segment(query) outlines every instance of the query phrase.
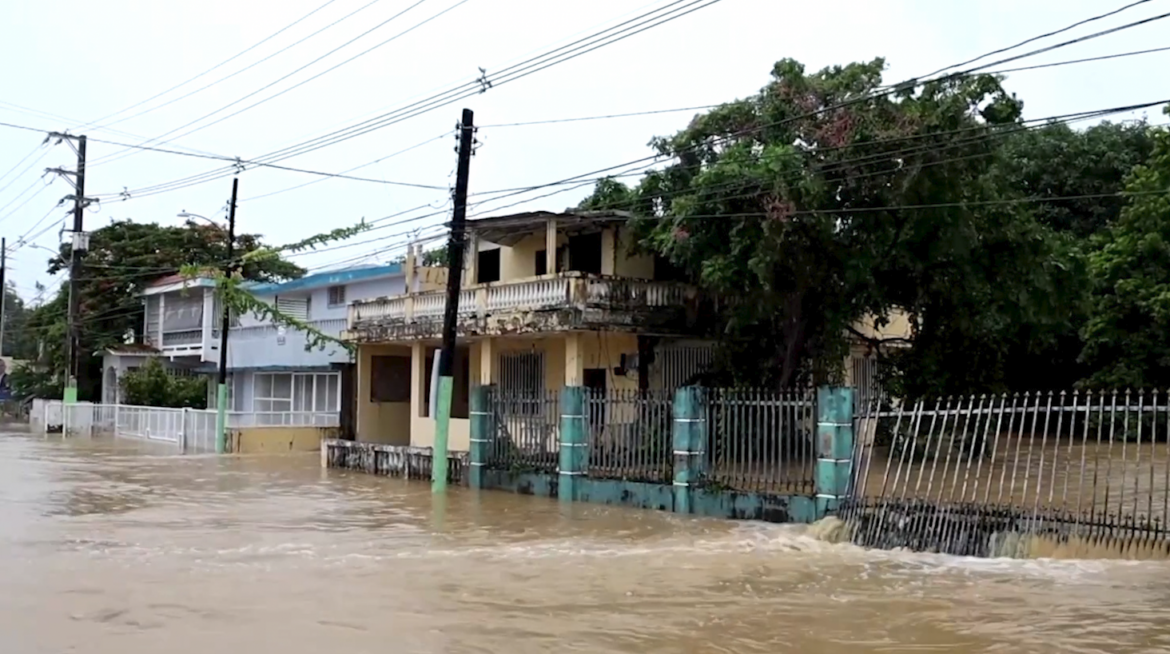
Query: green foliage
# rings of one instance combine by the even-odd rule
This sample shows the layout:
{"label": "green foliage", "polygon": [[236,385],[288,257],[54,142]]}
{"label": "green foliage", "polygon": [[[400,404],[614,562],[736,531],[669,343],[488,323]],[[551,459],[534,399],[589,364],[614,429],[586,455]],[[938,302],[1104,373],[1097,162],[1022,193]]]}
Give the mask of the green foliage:
{"label": "green foliage", "polygon": [[180,408],[206,408],[207,392],[207,377],[185,377],[169,374],[157,358],[150,358],[142,368],[126,372],[121,381],[124,403],[129,405]]}
{"label": "green foliage", "polygon": [[62,397],[64,388],[60,376],[43,367],[28,363],[16,365],[9,375],[9,381],[15,398],[26,398],[30,397],[58,399]]}
{"label": "green foliage", "polygon": [[[248,280],[235,273],[229,276],[220,270],[194,264],[184,265],[181,271],[186,278],[209,277],[214,280],[218,294],[230,311],[238,315],[252,314],[265,321],[269,321],[276,325],[288,327],[305,333],[307,337],[305,349],[310,350],[314,348],[322,349],[329,345],[338,345],[352,353],[355,345],[326,333],[299,319],[284,313],[275,306],[262,301],[241,287],[241,283]],[[263,262],[282,262],[281,254],[311,250],[330,241],[350,238],[368,229],[368,225],[363,221],[355,226],[337,229],[287,245],[269,248],[259,248],[245,252],[241,259],[245,267]]]}
{"label": "green foliage", "polygon": [[[756,94],[696,117],[686,129],[650,144],[669,164],[630,187],[611,179],[602,180],[579,208],[634,212],[637,248],[664,257],[717,298],[721,350],[710,382],[781,387],[838,380],[851,339],[878,351],[885,387],[901,396],[1065,388],[1088,376],[1098,383],[1166,384],[1170,360],[1166,275],[1165,243],[1169,242],[1165,194],[1133,197],[1127,206],[1121,193],[1132,168],[1131,189],[1170,189],[1164,151],[1165,132],[1143,123],[1102,123],[1079,132],[1062,124],[1031,126],[1020,122],[1022,104],[992,76],[956,77],[884,93],[881,59],[808,73],[791,59],[775,64],[770,82]],[[861,319],[902,310],[911,317],[911,346],[865,337],[853,327]]]}
{"label": "green foliage", "polygon": [[34,358],[37,352],[37,344],[32,332],[27,328],[29,310],[13,285],[9,282],[4,290],[5,296],[5,314],[3,340],[3,354],[18,360],[26,360]]}
{"label": "green foliage", "polygon": [[1119,387],[1170,387],[1170,132],[1161,129],[1154,136],[1154,149],[1147,162],[1134,168],[1126,183],[1127,202],[1119,217],[1096,241],[1096,250],[1088,257],[1092,285],[1092,312],[1082,331],[1085,343],[1083,357],[1094,371],[1089,381],[1092,385]]}
{"label": "green foliage", "polygon": [[422,252],[421,265],[426,266],[446,266],[448,262],[448,250],[446,245]]}

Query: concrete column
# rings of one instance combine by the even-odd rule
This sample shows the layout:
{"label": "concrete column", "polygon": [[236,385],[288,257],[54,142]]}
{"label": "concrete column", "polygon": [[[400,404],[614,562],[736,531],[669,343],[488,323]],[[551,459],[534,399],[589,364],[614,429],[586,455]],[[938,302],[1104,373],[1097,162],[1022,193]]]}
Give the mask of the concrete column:
{"label": "concrete column", "polygon": [[470,401],[470,457],[469,486],[474,489],[485,488],[484,470],[489,458],[492,445],[496,435],[495,416],[492,405],[492,387],[484,385],[472,389]]}
{"label": "concrete column", "polygon": [[422,413],[422,407],[429,401],[430,389],[424,386],[425,378],[424,372],[425,364],[425,348],[423,343],[417,342],[411,344],[411,382],[410,407],[412,424]]}
{"label": "concrete column", "polygon": [[467,273],[463,282],[463,286],[472,285],[478,283],[478,262],[479,240],[478,235],[473,233],[468,238],[464,264]]}
{"label": "concrete column", "polygon": [[816,444],[815,494],[816,518],[819,519],[836,512],[842,501],[846,499],[852,468],[853,440],[853,390],[849,388],[821,387],[817,394],[817,408],[818,416]]}
{"label": "concrete column", "polygon": [[702,478],[705,472],[705,461],[707,434],[703,406],[703,390],[698,387],[686,387],[678,389],[675,393],[673,405],[673,427],[672,432],[674,467],[673,487],[674,491],[674,512],[688,514],[693,512],[692,499],[692,489]]}
{"label": "concrete column", "polygon": [[577,499],[577,483],[584,470],[586,449],[588,445],[586,435],[585,402],[585,389],[580,386],[567,386],[562,389],[560,400],[560,436],[558,478],[558,499],[568,503]]}
{"label": "concrete column", "polygon": [[548,219],[546,223],[546,249],[545,253],[546,261],[546,274],[554,274],[558,272],[556,264],[557,235],[555,219]]}
{"label": "concrete column", "polygon": [[565,376],[564,383],[565,387],[583,386],[584,354],[582,338],[580,333],[572,332],[565,335]]}
{"label": "concrete column", "polygon": [[480,347],[479,351],[480,357],[479,367],[480,377],[479,381],[480,385],[487,386],[493,384],[495,357],[494,339],[489,336],[479,342]]}
{"label": "concrete column", "polygon": [[409,243],[404,263],[405,283],[404,293],[408,294],[414,292],[417,274],[416,270],[417,266],[417,260],[415,252],[416,246]]}

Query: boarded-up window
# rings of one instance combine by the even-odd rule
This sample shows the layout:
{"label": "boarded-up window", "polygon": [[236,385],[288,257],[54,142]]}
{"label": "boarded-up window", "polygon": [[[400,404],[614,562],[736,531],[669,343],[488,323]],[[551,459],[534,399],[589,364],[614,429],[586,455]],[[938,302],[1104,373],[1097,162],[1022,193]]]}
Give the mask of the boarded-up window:
{"label": "boarded-up window", "polygon": [[371,376],[370,401],[384,403],[405,403],[410,401],[410,381],[411,361],[409,356],[372,356],[371,361]]}

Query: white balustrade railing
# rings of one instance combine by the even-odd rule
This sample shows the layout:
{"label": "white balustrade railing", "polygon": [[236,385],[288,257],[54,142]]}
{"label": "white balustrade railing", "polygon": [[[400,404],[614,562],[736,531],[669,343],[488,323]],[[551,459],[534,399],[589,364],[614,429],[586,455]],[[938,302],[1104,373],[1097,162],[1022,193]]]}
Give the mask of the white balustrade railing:
{"label": "white balustrade railing", "polygon": [[[83,402],[67,405],[58,400],[39,400],[34,408],[34,415],[30,415],[30,426],[44,433],[61,432],[68,436],[112,435],[116,437],[171,444],[188,453],[214,453],[217,413],[215,409],[185,409],[123,405],[95,404]],[[258,412],[228,411],[226,415],[228,429],[263,427],[339,427],[339,414],[335,412]]]}
{"label": "white balustrade railing", "polygon": [[[460,315],[564,307],[586,304],[631,307],[659,307],[680,306],[685,303],[690,292],[687,287],[680,284],[633,279],[589,277],[578,273],[505,283],[491,283],[463,289],[460,296]],[[445,291],[430,291],[406,296],[352,303],[349,312],[350,328],[365,320],[412,320],[418,318],[436,318],[443,315],[446,303]]]}

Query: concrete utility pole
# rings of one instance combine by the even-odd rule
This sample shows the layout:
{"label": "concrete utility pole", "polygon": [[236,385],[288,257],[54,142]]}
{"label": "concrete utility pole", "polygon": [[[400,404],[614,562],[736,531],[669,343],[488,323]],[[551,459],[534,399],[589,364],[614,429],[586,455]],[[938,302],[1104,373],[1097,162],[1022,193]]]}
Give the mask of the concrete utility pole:
{"label": "concrete utility pole", "polygon": [[448,245],[448,269],[447,292],[442,335],[442,345],[438,368],[438,392],[436,418],[436,429],[432,470],[432,492],[443,493],[447,488],[449,430],[453,388],[453,377],[458,309],[464,256],[465,228],[470,162],[474,145],[474,113],[469,109],[463,109],[461,123],[457,126],[459,139],[457,173],[454,195],[454,206]]}
{"label": "concrete utility pole", "polygon": [[79,342],[78,315],[80,303],[80,294],[78,286],[81,275],[83,259],[89,245],[88,235],[84,231],[84,210],[92,200],[85,197],[85,180],[87,139],[85,135],[75,136],[62,133],[50,132],[47,139],[57,138],[72,144],[76,139],[77,167],[76,171],[69,171],[61,169],[49,169],[45,172],[55,172],[65,177],[73,176],[75,193],[72,197],[74,204],[73,228],[71,232],[70,275],[68,314],[68,327],[66,339],[66,381],[63,400],[67,405],[77,402],[77,384],[79,373]]}
{"label": "concrete utility pole", "polygon": [[[221,317],[217,397],[216,436],[216,452],[222,455],[226,450],[226,442],[227,366],[227,352],[230,323],[230,311],[226,295],[220,293]],[[235,222],[238,188],[238,176],[232,182],[232,192],[229,209],[229,216],[227,236],[227,260],[224,270],[225,277],[230,280],[235,270],[234,253]]]}

